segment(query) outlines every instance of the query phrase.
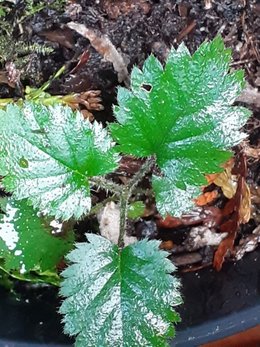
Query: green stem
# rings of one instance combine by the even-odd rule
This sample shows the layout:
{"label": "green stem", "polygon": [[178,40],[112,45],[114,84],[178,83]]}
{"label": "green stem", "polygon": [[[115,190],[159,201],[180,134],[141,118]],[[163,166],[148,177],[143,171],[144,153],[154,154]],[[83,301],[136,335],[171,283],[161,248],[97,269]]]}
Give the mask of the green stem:
{"label": "green stem", "polygon": [[63,65],[52,77],[39,88],[35,90],[34,90],[29,94],[26,97],[27,100],[34,100],[38,98],[45,90],[49,88],[52,82],[63,74],[66,68],[66,65]]}
{"label": "green stem", "polygon": [[62,75],[65,71],[66,67],[66,65],[63,65],[52,77],[39,88],[40,91],[46,91],[44,90],[48,89],[52,82]]}

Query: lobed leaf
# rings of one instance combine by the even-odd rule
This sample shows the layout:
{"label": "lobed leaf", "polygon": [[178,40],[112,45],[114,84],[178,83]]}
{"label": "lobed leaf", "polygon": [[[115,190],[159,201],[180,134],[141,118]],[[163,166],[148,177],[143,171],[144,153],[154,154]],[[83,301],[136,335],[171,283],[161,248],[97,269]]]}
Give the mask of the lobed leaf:
{"label": "lobed leaf", "polygon": [[166,339],[174,335],[174,328],[172,323],[179,321],[179,317],[172,307],[180,304],[181,300],[178,290],[180,282],[169,273],[174,272],[174,265],[166,258],[167,253],[159,249],[159,241],[150,241],[144,240],[121,250],[105,238],[91,234],[87,234],[89,243],[83,243],[77,244],[75,249],[67,257],[71,264],[62,274],[65,278],[61,286],[61,295],[66,298],[59,311],[64,314],[65,332],[70,335],[76,336],[76,347],[130,347],[149,346],[164,347],[169,346]]}
{"label": "lobed leaf", "polygon": [[89,177],[103,175],[114,170],[117,166],[118,156],[115,152],[113,145],[105,129],[96,122],[92,124],[85,120],[79,112],[74,113],[70,108],[57,105],[52,107],[47,107],[38,104],[26,103],[23,108],[13,105],[8,105],[6,111],[0,110],[0,175],[4,176],[3,183],[5,190],[13,193],[14,198],[19,200],[27,197],[34,207],[39,208],[44,214],[53,215],[58,219],[67,220],[72,217],[79,219],[82,215],[90,210],[91,204],[89,181]]}
{"label": "lobed leaf", "polygon": [[22,275],[32,270],[41,273],[56,270],[56,266],[63,256],[70,251],[73,245],[73,232],[62,233],[62,238],[57,232],[56,228],[62,228],[62,225],[53,220],[40,217],[32,207],[27,205],[26,200],[16,201],[11,198],[0,198],[0,207],[2,211],[0,214],[0,258],[4,258],[4,263],[3,267],[6,271],[15,270],[19,271]]}
{"label": "lobed leaf", "polygon": [[172,48],[164,68],[158,60],[152,55],[145,61],[142,71],[134,66],[131,76],[131,91],[121,87],[118,90],[118,105],[114,109],[116,118],[119,124],[112,124],[110,128],[114,139],[119,143],[121,152],[139,157],[156,156],[162,175],[152,177],[159,211],[162,215],[171,214],[177,216],[191,207],[191,199],[199,194],[199,186],[206,183],[205,174],[223,171],[219,166],[228,159],[232,154],[227,150],[237,144],[246,136],[239,130],[246,121],[250,115],[250,111],[242,107],[232,105],[244,86],[243,71],[228,72],[231,59],[231,51],[225,48],[222,38],[218,36],[213,41],[202,44],[192,56],[183,43],[177,50]]}

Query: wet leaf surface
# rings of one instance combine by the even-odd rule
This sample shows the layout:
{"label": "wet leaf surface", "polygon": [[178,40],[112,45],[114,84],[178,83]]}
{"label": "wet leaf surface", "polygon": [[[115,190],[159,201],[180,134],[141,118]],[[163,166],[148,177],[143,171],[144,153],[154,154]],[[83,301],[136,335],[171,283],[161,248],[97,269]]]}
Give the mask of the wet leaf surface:
{"label": "wet leaf surface", "polygon": [[45,219],[38,216],[37,212],[30,206],[28,206],[26,200],[16,201],[11,198],[0,198],[0,206],[2,211],[0,215],[0,258],[4,258],[4,265],[0,264],[6,271],[16,270],[22,279],[23,274],[33,271],[41,273],[48,271],[55,271],[56,266],[61,259],[66,254],[72,249],[74,237],[72,232],[64,229],[61,223],[51,219]]}
{"label": "wet leaf surface", "polygon": [[150,56],[144,63],[142,71],[134,67],[131,74],[131,91],[121,87],[118,90],[118,105],[114,109],[116,118],[119,123],[110,126],[114,138],[119,144],[122,152],[139,157],[154,155],[162,172],[162,176],[153,175],[153,187],[155,191],[158,210],[164,216],[168,214],[179,216],[193,206],[192,199],[199,195],[200,191],[199,186],[206,184],[205,174],[221,172],[220,165],[230,157],[229,148],[238,143],[246,136],[239,130],[249,117],[250,112],[244,108],[231,106],[244,86],[243,74],[240,70],[228,74],[231,57],[230,49],[225,49],[222,39],[218,37],[210,43],[205,43],[191,56],[185,45],[181,44],[177,50],[172,48],[164,68],[154,56]]}
{"label": "wet leaf surface", "polygon": [[169,346],[166,340],[174,335],[174,328],[172,323],[180,319],[172,307],[178,305],[181,301],[178,291],[179,284],[176,278],[170,275],[174,270],[172,263],[166,258],[167,253],[159,250],[159,241],[150,241],[144,240],[125,248],[121,251],[114,245],[104,238],[91,234],[87,234],[89,243],[80,243],[67,257],[72,264],[63,272],[64,279],[61,289],[61,295],[66,298],[61,307],[60,312],[64,314],[65,330],[69,335],[76,335],[76,347],[118,347],[123,346],[127,347],[144,346],[164,347]]}
{"label": "wet leaf surface", "polygon": [[136,201],[132,203],[131,203],[128,208],[128,218],[132,219],[134,220],[139,218],[143,216],[145,210],[145,206],[143,202],[141,201]]}
{"label": "wet leaf surface", "polygon": [[78,219],[88,212],[91,206],[90,190],[88,178],[105,174],[114,170],[117,166],[118,157],[114,150],[110,138],[100,124],[95,122],[92,124],[83,118],[79,112],[74,113],[69,107],[56,106],[48,107],[28,102],[23,109],[15,105],[9,105],[5,111],[0,111],[0,149],[1,153],[0,174],[5,177],[3,181],[4,188],[9,192],[13,192],[16,199],[29,198],[34,207],[39,208],[41,212],[66,220],[72,217]]}

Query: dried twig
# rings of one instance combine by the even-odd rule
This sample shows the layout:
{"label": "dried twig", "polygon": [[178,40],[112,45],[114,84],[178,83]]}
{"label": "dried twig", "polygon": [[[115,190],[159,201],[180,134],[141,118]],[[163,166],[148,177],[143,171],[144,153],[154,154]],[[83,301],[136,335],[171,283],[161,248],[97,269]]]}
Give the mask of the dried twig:
{"label": "dried twig", "polygon": [[186,36],[192,32],[196,25],[196,21],[194,20],[190,23],[182,30],[181,31],[178,35],[176,39],[176,42],[180,43]]}
{"label": "dried twig", "polygon": [[235,66],[247,64],[252,62],[256,60],[255,58],[249,58],[251,59],[246,59],[232,62],[230,65],[230,67],[234,67]]}
{"label": "dried twig", "polygon": [[121,54],[117,50],[116,48],[107,36],[100,33],[97,33],[93,30],[86,27],[85,25],[73,22],[71,22],[66,25],[71,29],[74,30],[81,35],[88,39],[93,47],[104,57],[104,59],[112,63],[114,68],[118,75],[118,80],[120,83],[123,82],[127,85],[129,85],[129,76],[128,72],[127,67]]}

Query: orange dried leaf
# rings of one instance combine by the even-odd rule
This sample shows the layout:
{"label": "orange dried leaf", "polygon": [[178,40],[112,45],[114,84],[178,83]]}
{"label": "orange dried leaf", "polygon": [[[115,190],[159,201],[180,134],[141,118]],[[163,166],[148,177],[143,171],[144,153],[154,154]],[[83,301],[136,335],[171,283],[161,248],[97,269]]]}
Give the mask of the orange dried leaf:
{"label": "orange dried leaf", "polygon": [[204,193],[199,196],[199,197],[195,199],[195,202],[197,206],[204,206],[209,203],[213,201],[218,196],[218,192],[216,190],[212,190],[214,191]]}
{"label": "orange dried leaf", "polygon": [[205,177],[208,183],[208,185],[212,184],[216,178],[217,178],[218,174],[207,174],[209,175],[205,175]]}

